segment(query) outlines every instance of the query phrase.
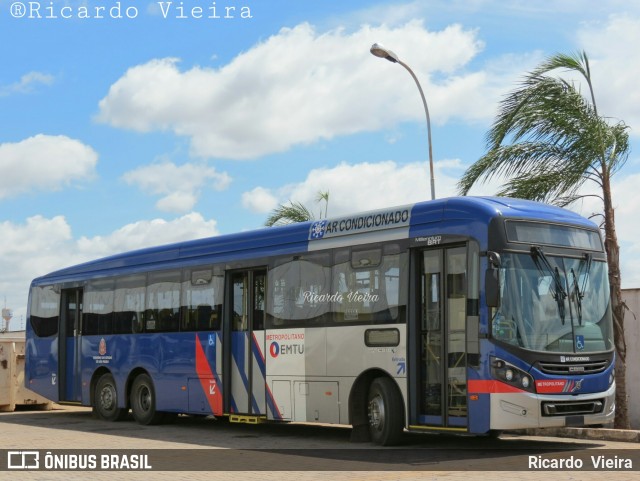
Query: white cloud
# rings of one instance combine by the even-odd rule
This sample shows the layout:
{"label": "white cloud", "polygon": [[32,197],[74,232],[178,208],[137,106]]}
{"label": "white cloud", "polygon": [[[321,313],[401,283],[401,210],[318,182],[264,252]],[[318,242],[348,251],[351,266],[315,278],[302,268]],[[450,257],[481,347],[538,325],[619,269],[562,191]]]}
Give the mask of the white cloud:
{"label": "white cloud", "polygon": [[197,201],[197,198],[195,194],[190,192],[173,192],[160,199],[156,202],[156,206],[160,211],[169,212],[174,212],[178,213],[187,212],[193,209]]}
{"label": "white cloud", "polygon": [[0,97],[10,95],[16,93],[28,93],[34,90],[37,85],[51,85],[55,79],[52,75],[36,71],[32,71],[22,76],[19,81],[9,85],[4,86],[0,86]]}
{"label": "white cloud", "polygon": [[12,197],[22,193],[34,190],[41,190],[48,191],[57,190],[76,181],[83,181],[91,179],[95,174],[95,169],[98,159],[98,154],[90,147],[78,141],[65,136],[54,136],[39,134],[16,143],[6,143],[0,144],[0,199]]}
{"label": "white cloud", "polygon": [[0,223],[0,229],[3,233],[3,241],[0,245],[0,265],[2,265],[2,277],[0,277],[0,293],[7,298],[7,307],[13,308],[16,321],[12,321],[12,327],[21,316],[25,316],[29,284],[32,279],[63,267],[122,252],[157,245],[218,235],[217,221],[213,220],[205,220],[199,213],[192,213],[172,220],[157,219],[146,221],[141,221],[126,225],[106,236],[86,237],[75,238],[69,225],[63,216],[57,216],[49,219],[41,216],[30,217],[22,225],[7,221]]}
{"label": "white cloud", "polygon": [[0,223],[0,230],[2,234],[2,241],[0,245],[0,264],[2,268],[2,275],[0,279],[0,291],[7,302],[7,307],[13,309],[14,315],[10,328],[17,330],[20,326],[20,319],[25,320],[28,291],[31,279],[48,271],[54,266],[58,266],[63,258],[69,260],[66,256],[60,256],[59,246],[66,246],[71,238],[71,230],[64,217],[59,216],[49,219],[37,215],[26,220],[25,224],[19,225],[6,221]]}
{"label": "white cloud", "polygon": [[253,212],[260,213],[268,213],[278,206],[278,198],[267,189],[262,187],[257,187],[249,192],[242,193],[242,205]]}
{"label": "white cloud", "polygon": [[77,242],[77,248],[82,255],[89,259],[146,247],[218,235],[217,222],[213,220],[205,220],[200,213],[191,213],[170,221],[162,219],[156,219],[148,221],[140,221],[123,226],[106,237],[98,236],[91,238],[81,237]]}
{"label": "white cloud", "polygon": [[424,114],[414,82],[403,68],[372,56],[368,50],[375,41],[391,47],[415,71],[427,96],[432,119],[439,124],[454,118],[470,121],[491,120],[497,100],[522,66],[520,61],[511,62],[509,72],[504,69],[468,72],[467,65],[484,48],[476,32],[453,24],[439,31],[428,31],[421,21],[414,20],[397,27],[379,26],[363,26],[352,32],[339,28],[319,33],[309,23],[286,28],[233,59],[230,63],[218,69],[196,66],[182,71],[176,58],[155,59],[131,68],[111,86],[106,97],[100,101],[98,119],[117,127],[140,131],[167,130],[190,138],[192,154],[204,157],[249,158],[286,150],[293,146],[360,132],[392,127],[401,121],[422,119]]}
{"label": "white cloud", "polygon": [[[264,213],[271,211],[278,203],[300,202],[319,218],[320,209],[324,210],[324,202],[316,202],[318,192],[329,191],[329,217],[360,211],[364,211],[426,200],[430,198],[429,168],[427,162],[416,162],[400,166],[392,160],[377,163],[341,164],[334,167],[312,170],[302,182],[284,186],[274,191],[259,187],[243,194],[243,205],[247,208]],[[435,178],[436,194],[438,198],[454,195],[457,176],[462,170],[459,160],[446,160],[435,163]],[[271,207],[259,209],[265,199],[269,199]]]}
{"label": "white cloud", "polygon": [[640,75],[640,51],[637,47],[640,43],[640,18],[623,15],[613,15],[608,17],[605,23],[592,23],[585,26],[578,33],[578,41],[581,46],[589,55],[596,99],[600,114],[623,120],[632,127],[633,135],[640,135],[640,86],[638,82]]}
{"label": "white cloud", "polygon": [[225,190],[231,182],[230,176],[225,172],[220,173],[216,169],[203,164],[187,164],[180,166],[168,161],[140,167],[124,174],[123,178],[125,182],[139,186],[143,191],[162,196],[155,205],[159,210],[167,212],[182,213],[191,211],[197,202],[201,189],[207,186],[219,191]]}

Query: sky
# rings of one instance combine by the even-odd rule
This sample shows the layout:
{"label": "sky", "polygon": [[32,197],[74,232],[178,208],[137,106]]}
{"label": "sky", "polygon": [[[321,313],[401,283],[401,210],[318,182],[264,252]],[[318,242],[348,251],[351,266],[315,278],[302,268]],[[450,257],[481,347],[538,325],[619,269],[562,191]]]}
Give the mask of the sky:
{"label": "sky", "polygon": [[[157,2],[146,0],[0,0],[0,303],[14,311],[10,329],[23,329],[30,280],[62,267],[137,248],[261,228],[270,212],[280,203],[301,202],[319,216],[324,205],[315,201],[319,192],[329,191],[328,216],[429,200],[428,149],[425,113],[416,85],[405,68],[370,55],[371,44],[382,43],[413,69],[425,93],[431,118],[436,197],[456,196],[456,184],[466,169],[485,153],[485,136],[495,116],[500,100],[516,87],[524,75],[551,54],[588,52],[599,113],[629,125],[632,152],[624,168],[614,176],[613,189],[624,288],[640,287],[640,198],[635,193],[640,177],[640,3],[614,0],[426,0],[418,1],[190,0]],[[571,208],[587,216],[600,212],[602,207],[592,198]],[[496,193],[497,181],[471,189],[476,196]]]}

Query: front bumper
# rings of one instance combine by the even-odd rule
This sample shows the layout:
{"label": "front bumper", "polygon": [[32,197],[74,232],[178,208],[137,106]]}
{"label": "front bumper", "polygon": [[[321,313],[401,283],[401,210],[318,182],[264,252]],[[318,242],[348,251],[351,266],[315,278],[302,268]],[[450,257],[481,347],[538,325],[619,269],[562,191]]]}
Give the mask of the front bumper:
{"label": "front bumper", "polygon": [[[613,421],[615,414],[615,382],[605,393],[570,395],[533,394],[525,392],[519,393],[492,393],[490,399],[490,429],[495,430],[553,427],[580,426],[598,424],[605,424]],[[590,407],[597,411],[601,409],[599,413],[590,412]]]}

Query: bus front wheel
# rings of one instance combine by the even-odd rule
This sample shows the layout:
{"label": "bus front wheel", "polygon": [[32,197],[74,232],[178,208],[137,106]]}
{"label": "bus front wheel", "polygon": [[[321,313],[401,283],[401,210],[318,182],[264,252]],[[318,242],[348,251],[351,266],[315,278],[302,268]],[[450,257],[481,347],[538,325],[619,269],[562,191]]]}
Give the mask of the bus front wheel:
{"label": "bus front wheel", "polygon": [[371,385],[369,390],[367,407],[370,433],[373,442],[384,446],[389,446],[397,444],[400,440],[403,431],[404,423],[402,400],[398,390],[390,378],[380,377],[374,380]]}
{"label": "bus front wheel", "polygon": [[128,409],[118,408],[118,395],[115,381],[112,375],[108,373],[101,376],[96,384],[94,395],[94,404],[93,409],[95,414],[101,419],[109,421],[116,421],[124,419],[128,413]]}
{"label": "bus front wheel", "polygon": [[157,424],[161,422],[163,416],[161,412],[156,411],[156,403],[155,390],[151,378],[146,374],[140,374],[135,379],[133,383],[130,395],[130,403],[134,419],[140,424],[147,425]]}

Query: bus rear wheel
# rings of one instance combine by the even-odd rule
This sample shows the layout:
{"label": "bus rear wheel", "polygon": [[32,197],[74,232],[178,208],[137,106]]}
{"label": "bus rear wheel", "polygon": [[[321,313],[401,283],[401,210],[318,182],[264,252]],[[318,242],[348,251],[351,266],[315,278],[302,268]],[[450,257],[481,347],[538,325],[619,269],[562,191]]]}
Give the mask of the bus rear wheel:
{"label": "bus rear wheel", "polygon": [[163,413],[156,411],[156,401],[155,390],[151,378],[146,374],[140,374],[135,379],[133,383],[130,395],[130,402],[132,413],[134,418],[139,424],[146,425],[158,424],[163,420]]}
{"label": "bus rear wheel", "polygon": [[391,379],[383,377],[379,377],[374,380],[371,385],[369,390],[367,407],[370,433],[373,442],[385,446],[398,445],[403,431],[404,423],[402,400],[398,390]]}
{"label": "bus rear wheel", "polygon": [[94,404],[93,409],[95,414],[101,419],[109,421],[116,421],[124,419],[128,413],[128,409],[118,408],[118,395],[115,381],[112,375],[108,373],[101,376],[96,384],[94,395]]}

